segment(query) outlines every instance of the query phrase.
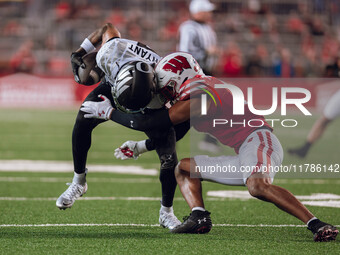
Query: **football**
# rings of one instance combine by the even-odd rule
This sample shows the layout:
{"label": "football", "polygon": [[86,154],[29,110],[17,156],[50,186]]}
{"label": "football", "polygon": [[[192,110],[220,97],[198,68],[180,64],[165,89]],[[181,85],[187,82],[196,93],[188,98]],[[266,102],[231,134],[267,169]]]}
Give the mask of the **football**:
{"label": "football", "polygon": [[85,68],[79,67],[78,72],[78,73],[80,80],[80,84],[86,85],[88,86],[93,85],[99,82],[103,76],[104,75],[100,68],[97,66],[96,62],[96,58],[97,52],[91,52],[83,56],[83,60],[85,64]]}

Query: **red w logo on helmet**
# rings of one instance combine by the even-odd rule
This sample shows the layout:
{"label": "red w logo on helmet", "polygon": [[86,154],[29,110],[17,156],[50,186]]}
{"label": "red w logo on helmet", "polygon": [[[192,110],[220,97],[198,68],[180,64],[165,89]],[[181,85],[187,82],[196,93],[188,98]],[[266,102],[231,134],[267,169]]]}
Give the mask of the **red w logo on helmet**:
{"label": "red w logo on helmet", "polygon": [[185,69],[190,69],[191,67],[189,63],[185,57],[179,55],[171,59],[164,65],[162,69],[168,71],[170,71],[177,74],[179,72],[180,75],[184,70]]}

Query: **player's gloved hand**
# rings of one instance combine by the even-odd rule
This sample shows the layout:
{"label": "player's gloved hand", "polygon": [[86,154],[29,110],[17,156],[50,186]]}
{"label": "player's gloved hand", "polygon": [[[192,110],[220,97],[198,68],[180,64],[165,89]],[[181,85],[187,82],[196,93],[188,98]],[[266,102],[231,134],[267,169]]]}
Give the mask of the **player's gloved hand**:
{"label": "player's gloved hand", "polygon": [[143,153],[148,151],[145,144],[145,140],[141,140],[143,141],[127,141],[120,146],[119,148],[115,149],[115,150],[114,154],[117,159],[125,160],[133,158],[136,159]]}
{"label": "player's gloved hand", "polygon": [[104,101],[97,102],[91,101],[87,101],[82,104],[81,111],[85,112],[84,117],[87,118],[94,118],[107,120],[110,119],[111,114],[114,108],[112,106],[110,101],[106,96],[102,95],[97,95]]}
{"label": "player's gloved hand", "polygon": [[80,83],[80,80],[78,72],[79,67],[84,68],[86,67],[85,63],[84,63],[82,58],[83,54],[78,52],[72,52],[71,57],[71,63],[72,69],[74,76],[75,81],[78,83]]}

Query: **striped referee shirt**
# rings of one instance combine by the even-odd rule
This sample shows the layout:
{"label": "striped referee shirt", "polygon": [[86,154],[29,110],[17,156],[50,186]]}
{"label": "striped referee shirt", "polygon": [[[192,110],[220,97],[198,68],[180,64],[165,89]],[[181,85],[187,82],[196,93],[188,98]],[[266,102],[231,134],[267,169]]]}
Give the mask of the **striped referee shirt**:
{"label": "striped referee shirt", "polygon": [[207,55],[207,50],[211,47],[216,45],[216,34],[211,27],[211,26],[205,23],[200,23],[193,20],[188,20],[181,24],[179,30],[180,36],[180,40],[178,46],[178,50],[189,53],[197,60],[203,70],[207,74],[211,74],[216,61],[216,57]]}

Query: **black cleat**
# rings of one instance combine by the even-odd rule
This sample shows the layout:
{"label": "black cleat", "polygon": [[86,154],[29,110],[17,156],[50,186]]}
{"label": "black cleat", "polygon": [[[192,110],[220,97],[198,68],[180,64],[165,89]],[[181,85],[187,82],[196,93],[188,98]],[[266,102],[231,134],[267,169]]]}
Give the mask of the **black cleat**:
{"label": "black cleat", "polygon": [[304,158],[306,155],[308,151],[303,147],[299,148],[296,148],[288,149],[288,153],[291,155],[301,157],[299,158]]}
{"label": "black cleat", "polygon": [[326,242],[335,240],[339,232],[337,228],[336,227],[326,223],[319,221],[316,225],[311,228],[308,227],[309,231],[310,229],[314,235],[314,238],[313,238],[315,242]]}
{"label": "black cleat", "polygon": [[317,242],[326,242],[335,240],[337,235],[339,232],[336,227],[328,224],[318,229],[316,233],[314,233],[314,241]]}
{"label": "black cleat", "polygon": [[210,216],[210,212],[206,211],[200,211],[196,210],[198,211],[193,211],[190,215],[183,218],[183,223],[182,223],[171,230],[169,231],[172,233],[182,233],[199,234],[203,234],[207,233],[211,230],[212,226],[212,224]]}

